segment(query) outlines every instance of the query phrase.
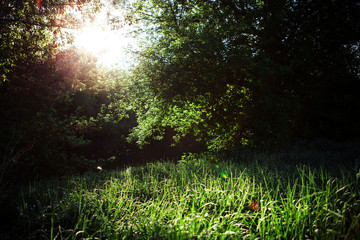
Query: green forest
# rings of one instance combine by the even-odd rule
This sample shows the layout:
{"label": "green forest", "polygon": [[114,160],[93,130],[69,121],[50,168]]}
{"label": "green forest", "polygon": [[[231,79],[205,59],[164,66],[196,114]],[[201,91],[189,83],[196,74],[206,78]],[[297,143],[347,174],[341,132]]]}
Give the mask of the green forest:
{"label": "green forest", "polygon": [[[360,236],[360,161],[360,93],[360,2],[356,0],[276,0],[168,0],[2,0],[0,6],[0,205],[8,219],[0,220],[0,239],[273,239],[355,239]],[[95,40],[108,32],[121,34],[124,29],[131,29],[122,37],[131,39],[121,53],[115,52],[126,40]],[[79,34],[90,26],[97,26],[98,32],[80,40]],[[103,57],[105,53],[113,53],[113,58]],[[94,42],[86,51],[84,46]]]}

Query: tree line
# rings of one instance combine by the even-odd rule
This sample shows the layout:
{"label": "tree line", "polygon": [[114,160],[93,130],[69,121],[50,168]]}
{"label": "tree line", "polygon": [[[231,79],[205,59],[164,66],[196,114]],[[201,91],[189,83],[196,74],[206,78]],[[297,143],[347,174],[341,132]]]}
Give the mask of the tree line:
{"label": "tree line", "polygon": [[139,113],[138,125],[132,133],[138,139],[143,142],[147,137],[161,135],[165,125],[175,128],[180,138],[188,133],[206,141],[210,149],[221,149],[243,144],[260,145],[269,145],[285,143],[293,139],[325,138],[342,139],[355,138],[359,136],[358,118],[354,112],[359,103],[359,30],[360,22],[357,16],[360,6],[359,1],[286,1],[229,0],[209,1],[157,1],[139,1],[134,11],[139,19],[147,24],[147,31],[152,37],[143,50],[140,64],[134,71],[134,87],[134,98],[142,102],[137,109]]}
{"label": "tree line", "polygon": [[[143,41],[137,53],[138,63],[128,71],[107,69],[97,66],[97,57],[82,53],[74,48],[64,49],[58,39],[67,39],[71,45],[71,36],[64,38],[61,28],[76,28],[80,20],[58,18],[65,5],[74,4],[80,8],[85,5],[87,1],[42,1],[41,9],[31,1],[6,0],[0,3],[0,70],[1,126],[0,137],[2,160],[1,173],[11,178],[26,178],[38,175],[60,175],[72,172],[81,172],[100,164],[112,166],[129,158],[129,154],[140,150],[136,147],[161,143],[158,152],[172,144],[184,144],[184,139],[195,138],[211,150],[220,150],[240,146],[271,146],[285,144],[298,139],[328,138],[337,140],[358,138],[360,133],[357,112],[360,101],[359,61],[360,23],[358,16],[360,5],[358,1],[318,1],[314,0],[298,1],[221,0],[215,1],[193,0],[173,0],[169,1],[143,0],[128,2],[114,1],[114,4],[125,4],[127,19],[136,28],[135,32]],[[93,15],[101,5],[101,1],[92,1]]]}

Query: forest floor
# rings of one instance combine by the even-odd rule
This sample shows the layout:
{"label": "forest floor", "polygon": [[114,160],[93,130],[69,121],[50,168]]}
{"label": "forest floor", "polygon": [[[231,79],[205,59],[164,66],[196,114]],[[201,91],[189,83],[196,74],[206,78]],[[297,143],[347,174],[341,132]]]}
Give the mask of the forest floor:
{"label": "forest floor", "polygon": [[162,161],[116,171],[106,171],[99,173],[90,173],[80,176],[70,176],[57,179],[39,181],[20,187],[11,202],[12,215],[9,229],[0,235],[0,239],[199,239],[360,239],[360,142],[345,143],[315,142],[281,150],[273,153],[256,151],[235,150],[222,154],[205,153],[196,155],[188,154],[179,161]]}

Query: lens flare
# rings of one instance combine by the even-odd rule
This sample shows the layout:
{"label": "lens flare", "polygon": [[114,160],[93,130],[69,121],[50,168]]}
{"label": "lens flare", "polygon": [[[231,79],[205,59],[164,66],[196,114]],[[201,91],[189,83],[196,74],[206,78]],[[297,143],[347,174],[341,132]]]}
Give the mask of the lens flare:
{"label": "lens flare", "polygon": [[[95,5],[90,2],[83,5],[71,4],[64,6],[56,20],[58,26],[66,22],[69,26],[60,30],[64,33],[59,35],[58,43],[67,48],[74,46],[81,51],[89,53],[97,57],[99,65],[103,65],[109,67],[113,67],[128,68],[134,63],[134,59],[131,53],[133,49],[136,49],[137,40],[130,36],[132,31],[134,31],[134,26],[126,21],[126,17],[125,10],[118,6],[113,4],[108,0],[101,0],[102,5]],[[67,36],[71,36],[69,39]]]}

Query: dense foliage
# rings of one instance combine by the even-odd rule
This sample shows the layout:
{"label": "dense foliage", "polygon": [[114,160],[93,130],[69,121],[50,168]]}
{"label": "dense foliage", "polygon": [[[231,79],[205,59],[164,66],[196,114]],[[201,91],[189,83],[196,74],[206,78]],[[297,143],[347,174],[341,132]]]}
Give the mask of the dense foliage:
{"label": "dense foliage", "polygon": [[[0,239],[27,238],[113,238],[119,236],[134,238],[218,238],[238,236],[249,238],[275,235],[279,238],[359,238],[359,145],[355,140],[349,146],[327,141],[323,144],[309,143],[314,149],[304,151],[288,150],[260,155],[257,146],[271,148],[297,140],[327,138],[337,140],[359,139],[360,134],[358,107],[360,103],[360,17],[360,3],[356,0],[301,0],[262,1],[258,0],[108,0],[116,9],[125,8],[124,16],[117,18],[108,13],[107,20],[114,32],[126,24],[134,27],[134,35],[141,43],[136,50],[138,61],[131,69],[110,69],[99,66],[98,56],[83,52],[73,45],[73,34],[83,22],[94,19],[106,0],[1,0],[0,6],[0,206],[6,219],[0,219]],[[92,172],[138,164],[171,156],[178,160],[183,155],[180,163],[159,163],[112,173],[93,174]],[[19,192],[18,183],[52,176],[62,176],[59,181],[43,182]],[[205,145],[210,150],[228,150],[199,155],[182,153],[203,150]],[[254,152],[243,151],[242,145],[256,147]]]}
{"label": "dense foliage", "polygon": [[[81,52],[74,48],[65,46],[72,43],[71,33],[65,30],[74,29],[81,23],[79,19],[65,14],[68,9],[81,9],[85,6],[83,1],[42,1],[40,8],[34,1],[1,1],[0,6],[0,75],[1,79],[0,86],[0,125],[0,153],[1,161],[0,170],[1,176],[0,185],[37,176],[47,176],[62,175],[66,173],[84,171],[95,167],[97,158],[105,158],[112,157],[111,153],[95,154],[87,154],[83,148],[90,144],[92,140],[97,138],[103,118],[96,118],[103,104],[108,103],[104,79],[109,73],[97,67],[97,61],[96,57]],[[92,6],[97,6],[96,0]],[[1,183],[4,178],[8,179]]]}
{"label": "dense foliage", "polygon": [[[151,0],[123,1],[112,1],[114,5],[126,7],[124,22],[135,27],[134,32],[142,42],[138,50],[138,64],[127,72],[117,69],[111,70],[99,67],[95,56],[81,52],[70,46],[72,42],[71,30],[79,27],[83,19],[70,11],[82,11],[87,18],[92,19],[102,6],[103,1],[42,1],[40,5],[30,1],[7,0],[0,3],[0,115],[0,142],[1,150],[0,183],[5,176],[19,179],[39,175],[60,175],[92,169],[99,165],[112,167],[125,160],[132,161],[131,153],[138,151],[135,145],[153,144],[143,150],[144,156],[155,153],[161,158],[165,151],[181,155],[184,151],[198,147],[193,138],[203,142],[211,149],[225,149],[240,145],[275,145],[301,138],[323,138],[346,139],[359,137],[360,131],[356,110],[360,102],[359,91],[359,32],[360,24],[357,16],[360,6],[357,1],[288,1],[226,0],[212,1],[194,0],[163,1]],[[184,148],[178,151],[169,146],[177,143]],[[109,24],[119,24],[116,19],[109,18]]]}
{"label": "dense foliage", "polygon": [[235,145],[251,143],[256,145],[280,143],[296,138],[314,138],[321,137],[339,139],[358,137],[360,132],[354,112],[360,101],[357,93],[360,88],[359,81],[359,32],[360,22],[357,16],[360,6],[357,1],[324,1],[258,1],[252,0],[242,1],[168,1],[138,1],[134,10],[135,14],[147,27],[148,40],[144,45],[141,55],[141,62],[135,70],[132,91],[138,117],[138,125],[131,134],[141,143],[151,136],[158,138],[165,132],[166,127],[171,127],[177,131],[176,139],[187,134],[194,134],[200,139],[206,140],[210,148],[221,149]]}

